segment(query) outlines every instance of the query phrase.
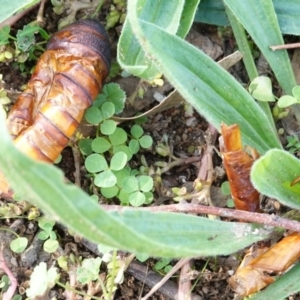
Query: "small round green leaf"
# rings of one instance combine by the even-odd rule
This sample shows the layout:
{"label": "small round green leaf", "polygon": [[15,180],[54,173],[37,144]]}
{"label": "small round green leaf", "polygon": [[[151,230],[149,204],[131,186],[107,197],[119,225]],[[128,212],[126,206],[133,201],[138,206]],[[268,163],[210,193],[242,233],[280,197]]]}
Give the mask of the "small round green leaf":
{"label": "small round green leaf", "polygon": [[114,171],[115,176],[117,177],[117,184],[119,188],[120,186],[120,189],[123,185],[122,186],[123,179],[130,176],[131,169],[129,168],[131,167],[126,166],[126,167],[118,171]]}
{"label": "small round green leaf", "polygon": [[139,187],[140,190],[144,192],[149,192],[153,187],[153,178],[149,176],[143,175],[142,175],[138,177]]}
{"label": "small round green leaf", "polygon": [[97,137],[92,141],[91,146],[92,150],[97,153],[103,153],[109,150],[111,146],[110,142],[106,139],[102,137]]}
{"label": "small round green leaf", "polygon": [[125,92],[121,89],[119,85],[115,83],[108,83],[110,84],[106,84],[103,89],[102,92],[106,97],[106,101],[110,101],[114,104],[115,108],[115,113],[118,114],[122,112],[123,111],[126,98],[126,96]]}
{"label": "small round green leaf", "polygon": [[86,158],[85,162],[85,166],[88,172],[92,173],[96,173],[107,169],[108,167],[107,163],[105,159],[102,155],[95,153],[93,153]]}
{"label": "small round green leaf", "polygon": [[100,172],[102,173],[96,175],[94,179],[94,184],[99,187],[104,188],[112,187],[117,183],[117,179],[113,172],[111,170],[107,170],[103,172]]}
{"label": "small round green leaf", "polygon": [[113,104],[109,102],[104,102],[101,107],[101,111],[102,113],[103,119],[107,119],[111,118],[114,114],[115,112],[115,108],[114,104]]}
{"label": "small round green leaf", "polygon": [[88,123],[95,125],[99,124],[103,119],[101,111],[97,107],[93,106],[92,106],[86,110],[85,114],[85,118]]}
{"label": "small round green leaf", "polygon": [[279,98],[277,103],[278,107],[283,108],[285,108],[297,103],[299,103],[296,98],[293,97],[288,95],[285,95]]}
{"label": "small round green leaf", "polygon": [[146,136],[142,136],[139,140],[139,142],[142,148],[146,149],[152,146],[153,142],[153,140],[151,136],[147,135]]}
{"label": "small round green leaf", "polygon": [[134,125],[133,125],[131,129],[131,133],[134,138],[139,139],[142,135],[144,131],[142,127],[136,124]]}
{"label": "small round green leaf", "polygon": [[221,185],[221,191],[223,195],[227,196],[231,194],[231,191],[230,186],[228,181],[224,181]]}
{"label": "small round green leaf", "polygon": [[139,140],[133,139],[131,141],[130,139],[129,146],[128,144],[130,150],[132,153],[133,154],[139,153],[138,152],[140,148],[140,145],[138,141]]}
{"label": "small round green leaf", "polygon": [[129,194],[125,191],[122,189],[121,189],[119,194],[118,197],[122,204],[123,205],[128,205],[129,203]]}
{"label": "small round green leaf", "polygon": [[124,144],[127,140],[127,134],[125,130],[121,128],[117,127],[113,134],[109,135],[109,140],[111,141],[112,145],[119,145]]}
{"label": "small round green leaf", "polygon": [[129,161],[132,157],[133,154],[132,153],[129,147],[123,144],[124,145],[118,145],[113,147],[113,153],[115,154],[119,152],[124,152],[127,156],[127,161]]}
{"label": "small round green leaf", "polygon": [[298,85],[296,86],[292,89],[292,93],[295,98],[299,101],[300,101],[300,86]]}
{"label": "small round green leaf", "polygon": [[10,249],[14,252],[16,253],[20,253],[24,251],[28,244],[28,239],[24,237],[20,237],[11,241],[10,245]]}
{"label": "small round green leaf", "polygon": [[83,139],[79,141],[78,145],[80,150],[83,155],[88,155],[92,154],[93,151],[91,145],[93,140],[91,139]]}
{"label": "small round green leaf", "polygon": [[57,240],[48,239],[48,240],[44,242],[46,243],[44,243],[43,248],[46,252],[51,253],[55,252],[58,248],[59,244]]}
{"label": "small round green leaf", "polygon": [[117,123],[115,121],[111,120],[104,120],[104,121],[100,126],[100,130],[102,134],[106,135],[110,135],[114,133],[116,129],[117,125]]}
{"label": "small round green leaf", "polygon": [[133,206],[137,207],[143,205],[146,199],[144,194],[138,191],[136,192],[135,192],[129,195],[129,203]]}
{"label": "small round green leaf", "polygon": [[38,238],[41,240],[45,240],[49,238],[49,233],[46,232],[46,231],[42,231],[38,233]]}
{"label": "small round green leaf", "polygon": [[54,224],[55,226],[55,221],[48,218],[44,216],[43,216],[38,219],[38,226],[42,229],[48,233],[49,233],[52,231]]}
{"label": "small round green leaf", "polygon": [[124,168],[127,162],[127,155],[123,152],[119,152],[115,154],[114,154],[111,160],[110,165],[110,169],[113,170],[120,170]]}
{"label": "small round green leaf", "polygon": [[124,177],[122,184],[124,192],[125,190],[127,193],[131,193],[137,191],[138,191],[139,187],[138,181],[136,177],[132,176],[130,176],[125,178]]}
{"label": "small round green leaf", "polygon": [[144,194],[146,199],[144,203],[144,204],[148,204],[147,205],[152,203],[154,198],[153,193],[151,192],[145,192]]}
{"label": "small round green leaf", "polygon": [[106,187],[101,188],[101,193],[105,198],[109,199],[114,197],[118,194],[119,190],[119,189],[115,184],[114,186],[105,188]]}
{"label": "small round green leaf", "polygon": [[272,92],[272,83],[269,77],[264,76],[261,76],[257,77],[250,83],[249,90],[253,97],[257,100],[265,102],[274,102],[275,100],[274,96]]}

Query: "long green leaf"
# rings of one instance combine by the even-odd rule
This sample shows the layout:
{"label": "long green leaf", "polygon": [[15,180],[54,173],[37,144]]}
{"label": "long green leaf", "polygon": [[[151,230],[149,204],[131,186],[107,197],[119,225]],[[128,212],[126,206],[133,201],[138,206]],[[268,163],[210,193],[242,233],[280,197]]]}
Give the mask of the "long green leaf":
{"label": "long green leaf", "polygon": [[36,4],[37,3],[41,1],[39,0],[22,0],[24,1],[16,0],[1,0],[0,7],[1,5],[0,12],[0,23],[4,21],[17,12],[25,9]]}
{"label": "long green leaf", "polygon": [[272,51],[269,47],[273,45],[283,44],[284,43],[278,22],[278,20],[271,0],[258,1],[246,0],[224,0],[224,2],[251,36],[266,58],[272,69],[273,70],[278,81],[281,86],[287,94],[292,94],[292,89],[296,84],[295,78],[291,67],[290,60],[286,51]]}
{"label": "long green leaf", "polygon": [[178,36],[182,38],[184,38],[187,34],[188,33],[193,22],[197,7],[198,7],[200,0],[186,0],[184,6],[183,11],[181,16],[180,25],[176,34]]}
{"label": "long green leaf", "polygon": [[163,73],[182,95],[190,103],[211,123],[219,129],[222,121],[228,124],[238,123],[241,128],[245,144],[255,147],[261,154],[272,148],[280,148],[281,146],[266,116],[261,110],[257,104],[241,85],[229,74],[216,63],[206,55],[186,42],[148,22],[138,19],[134,11],[134,7],[135,1],[129,1],[128,12],[128,16],[135,34],[141,42],[144,49],[149,55],[160,67]]}
{"label": "long green leaf", "polygon": [[[300,2],[297,0],[273,0],[273,4],[277,15],[281,31],[284,34],[289,34],[300,35],[300,17],[299,19],[300,11]],[[195,17],[195,22],[199,22],[217,25],[220,26],[228,26],[229,24],[226,15],[225,9],[222,0],[202,0],[200,4],[197,9]],[[255,2],[258,4],[260,2]]]}
{"label": "long green leaf", "polygon": [[0,105],[0,134],[1,138],[0,157],[0,168],[15,192],[35,205],[55,220],[65,225],[77,233],[94,242],[104,244],[108,246],[129,251],[135,253],[142,253],[155,256],[170,257],[185,257],[202,255],[206,256],[226,254],[236,251],[266,237],[266,233],[252,225],[239,223],[215,221],[200,217],[171,213],[153,213],[145,211],[136,211],[128,209],[121,213],[104,211],[99,205],[82,191],[74,185],[64,183],[62,172],[53,166],[35,162],[19,152],[14,146],[7,132],[4,119],[4,111]]}
{"label": "long green leaf", "polygon": [[291,187],[291,182],[296,178],[300,176],[300,161],[292,155],[286,151],[275,149],[269,151],[254,163],[251,172],[251,179],[256,189],[263,194],[276,199],[282,203],[293,208],[300,209],[300,184],[296,184]]}
{"label": "long green leaf", "polygon": [[[141,17],[158,26],[165,29],[168,33],[176,34],[181,37],[184,38],[188,32],[192,24],[197,6],[200,0],[190,0],[162,1],[156,0],[152,1],[140,0],[138,13]],[[145,54],[139,42],[133,34],[130,22],[126,19],[120,38],[118,45],[118,51],[117,55],[118,61],[123,68],[134,75],[146,80],[152,80],[157,76],[161,74],[159,67]]]}

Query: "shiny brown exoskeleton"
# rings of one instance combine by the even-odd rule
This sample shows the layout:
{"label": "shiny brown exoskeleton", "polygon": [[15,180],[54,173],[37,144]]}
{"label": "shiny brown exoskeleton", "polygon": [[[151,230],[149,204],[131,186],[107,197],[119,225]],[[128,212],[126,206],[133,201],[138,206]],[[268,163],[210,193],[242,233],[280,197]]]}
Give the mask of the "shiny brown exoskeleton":
{"label": "shiny brown exoskeleton", "polygon": [[53,35],[47,45],[47,50],[40,58],[26,90],[21,94],[9,114],[7,120],[8,129],[14,140],[15,145],[18,149],[32,158],[37,160],[51,163],[55,161],[76,130],[82,118],[85,111],[92,103],[101,90],[103,82],[108,75],[110,67],[110,48],[108,36],[101,24],[94,20],[80,20],[65,27]]}

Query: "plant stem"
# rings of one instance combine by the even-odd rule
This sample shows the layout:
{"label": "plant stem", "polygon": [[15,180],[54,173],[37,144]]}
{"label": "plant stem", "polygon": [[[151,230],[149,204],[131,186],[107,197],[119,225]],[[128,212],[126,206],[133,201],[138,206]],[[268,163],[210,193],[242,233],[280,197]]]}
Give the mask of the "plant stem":
{"label": "plant stem", "polygon": [[171,212],[180,213],[203,214],[209,214],[216,215],[227,218],[236,220],[262,224],[270,226],[279,227],[295,231],[300,232],[300,222],[280,217],[276,215],[270,215],[263,213],[255,213],[225,208],[206,206],[202,205],[184,204],[174,204],[170,205],[147,207],[129,208],[116,205],[101,205],[101,207],[107,211],[117,211],[121,213],[125,212],[127,210],[144,210],[154,212]]}

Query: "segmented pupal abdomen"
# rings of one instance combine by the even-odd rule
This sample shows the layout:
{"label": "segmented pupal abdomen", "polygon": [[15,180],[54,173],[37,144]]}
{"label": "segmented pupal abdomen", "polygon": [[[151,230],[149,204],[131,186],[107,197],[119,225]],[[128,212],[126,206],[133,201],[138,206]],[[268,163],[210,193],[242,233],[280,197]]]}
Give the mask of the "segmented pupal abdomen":
{"label": "segmented pupal abdomen", "polygon": [[85,111],[92,103],[101,90],[103,82],[108,75],[110,67],[110,48],[108,36],[101,24],[94,20],[79,20],[73,24],[66,26],[51,37],[47,45],[47,49],[38,61],[34,72],[25,91],[20,95],[16,103],[8,115],[7,124],[16,146],[23,152],[33,158],[41,161],[54,162],[76,130],[82,118]]}

